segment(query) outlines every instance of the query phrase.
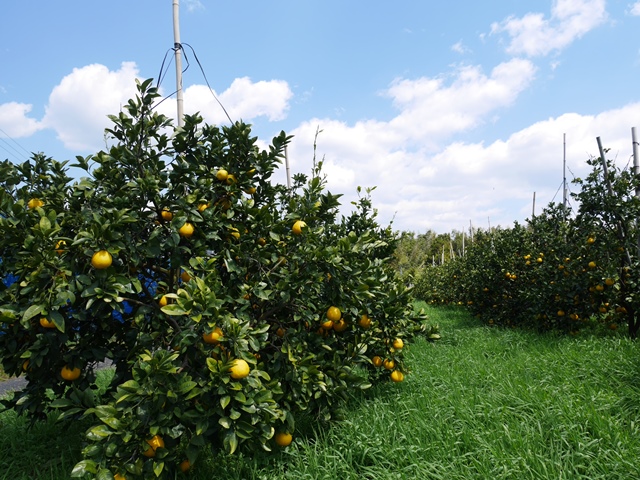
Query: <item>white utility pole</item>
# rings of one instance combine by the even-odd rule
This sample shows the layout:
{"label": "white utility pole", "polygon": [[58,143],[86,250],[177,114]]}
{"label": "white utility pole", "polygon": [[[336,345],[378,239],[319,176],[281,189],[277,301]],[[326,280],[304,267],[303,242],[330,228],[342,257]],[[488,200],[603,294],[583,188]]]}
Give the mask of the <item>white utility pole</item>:
{"label": "white utility pole", "polygon": [[176,69],[176,82],[177,104],[177,121],[178,127],[184,126],[183,101],[182,76],[182,47],[180,38],[179,21],[179,0],[173,0],[173,20],[174,42],[175,61]]}

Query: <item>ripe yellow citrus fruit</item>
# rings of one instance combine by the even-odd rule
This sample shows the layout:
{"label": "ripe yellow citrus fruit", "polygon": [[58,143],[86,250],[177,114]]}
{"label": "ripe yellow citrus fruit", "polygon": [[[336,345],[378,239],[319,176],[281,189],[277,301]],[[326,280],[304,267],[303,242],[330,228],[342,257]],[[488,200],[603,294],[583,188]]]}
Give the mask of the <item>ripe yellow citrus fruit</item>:
{"label": "ripe yellow citrus fruit", "polygon": [[346,321],[342,318],[337,321],[338,322],[333,322],[333,329],[337,332],[342,332],[346,329],[348,325]]}
{"label": "ripe yellow citrus fruit", "polygon": [[334,322],[331,320],[327,320],[321,324],[322,329],[326,330],[330,330],[333,328]]}
{"label": "ripe yellow citrus fruit", "polygon": [[285,333],[286,333],[284,328],[281,327],[276,330],[276,335],[281,338],[284,337]]}
{"label": "ripe yellow citrus fruit", "polygon": [[404,344],[403,340],[399,338],[396,338],[393,342],[393,347],[397,350],[399,350],[403,348]]}
{"label": "ripe yellow citrus fruit", "polygon": [[126,480],[126,478],[125,476],[118,473],[116,473],[113,478],[115,479],[113,480]]}
{"label": "ripe yellow citrus fruit", "polygon": [[162,210],[161,215],[162,219],[166,221],[168,221],[172,220],[173,216],[172,212],[167,208],[166,207]]}
{"label": "ripe yellow citrus fruit", "polygon": [[613,278],[608,278],[605,280],[605,284],[608,286],[610,286],[614,285],[615,281]]}
{"label": "ripe yellow citrus fruit", "polygon": [[189,460],[184,460],[179,464],[179,468],[182,473],[184,473],[188,472],[191,468],[191,464],[190,464]]}
{"label": "ripe yellow citrus fruit", "polygon": [[358,323],[359,326],[365,329],[369,329],[371,325],[371,319],[365,314],[363,314],[359,320]]}
{"label": "ripe yellow citrus fruit", "polygon": [[383,363],[384,368],[388,370],[393,370],[393,369],[395,366],[395,362],[391,359],[385,359]]}
{"label": "ripe yellow citrus fruit", "polygon": [[212,332],[206,333],[203,336],[205,343],[212,344],[217,344],[223,336],[223,333],[220,327],[215,327]]}
{"label": "ripe yellow citrus fruit", "polygon": [[275,439],[276,444],[282,447],[285,447],[290,445],[292,441],[292,434],[291,434],[287,432],[280,432],[276,434]]}
{"label": "ripe yellow citrus fruit", "polygon": [[255,194],[257,190],[255,186],[254,188],[253,186],[244,190],[247,194],[251,195]]}
{"label": "ripe yellow citrus fruit", "polygon": [[228,177],[228,172],[224,169],[219,169],[216,174],[216,178],[220,181],[226,181]]}
{"label": "ripe yellow citrus fruit", "polygon": [[588,264],[589,268],[593,268],[592,269],[596,267],[596,263],[594,261],[590,261]]}
{"label": "ripe yellow citrus fruit", "polygon": [[45,317],[41,317],[39,322],[42,327],[45,328],[51,329],[56,328],[54,323],[46,318]]}
{"label": "ripe yellow citrus fruit", "polygon": [[79,378],[81,373],[81,371],[77,366],[72,369],[67,366],[64,366],[61,370],[60,374],[62,378],[68,381],[73,381]]}
{"label": "ripe yellow citrus fruit", "polygon": [[60,240],[56,243],[55,248],[58,255],[62,255],[64,253],[64,249],[62,249],[66,246],[66,242],[64,240]]}
{"label": "ripe yellow citrus fruit", "polygon": [[195,229],[192,223],[188,222],[186,222],[178,231],[179,235],[186,238],[190,238],[193,234],[195,230]]}
{"label": "ripe yellow citrus fruit", "polygon": [[326,315],[327,319],[333,322],[337,322],[341,318],[342,314],[339,308],[334,306],[331,306],[327,311]]}
{"label": "ripe yellow citrus fruit", "polygon": [[30,363],[29,359],[28,359],[24,361],[22,367],[23,371],[27,371],[29,369],[29,365]]}
{"label": "ripe yellow citrus fruit", "polygon": [[562,310],[558,310],[557,315],[560,316],[564,316],[565,314],[566,313]]}
{"label": "ripe yellow citrus fruit", "polygon": [[151,447],[144,451],[144,455],[150,458],[155,457],[157,448],[164,448],[165,444],[163,438],[159,435],[155,435],[150,439],[146,440],[146,443]]}
{"label": "ripe yellow citrus fruit", "polygon": [[379,356],[375,356],[372,358],[372,362],[375,367],[379,367],[382,365],[383,361],[381,357]]}
{"label": "ripe yellow citrus fruit", "polygon": [[403,381],[404,379],[404,375],[401,371],[397,370],[395,370],[391,372],[390,376],[392,381],[398,383]]}
{"label": "ripe yellow citrus fruit", "polygon": [[27,205],[29,209],[33,209],[44,206],[44,202],[41,200],[37,198],[33,198],[29,200]]}
{"label": "ripe yellow citrus fruit", "polygon": [[231,236],[233,236],[237,241],[240,237],[240,233],[237,228],[233,227],[229,230],[231,231]]}
{"label": "ripe yellow citrus fruit", "polygon": [[160,307],[163,307],[167,305],[168,303],[168,299],[165,294],[160,299],[158,303]]}
{"label": "ripe yellow citrus fruit", "polygon": [[105,269],[112,265],[112,255],[106,250],[101,250],[94,253],[91,260],[91,264],[94,268],[99,269]]}
{"label": "ripe yellow citrus fruit", "polygon": [[240,379],[244,378],[248,376],[250,372],[250,368],[248,364],[245,360],[241,359],[236,359],[233,363],[230,372],[231,377],[235,379]]}
{"label": "ripe yellow citrus fruit", "polygon": [[257,243],[261,246],[263,246],[267,243],[265,238],[261,237],[259,239],[258,237]]}
{"label": "ripe yellow citrus fruit", "polygon": [[183,270],[182,271],[180,277],[183,282],[188,282],[191,280],[191,276],[190,275],[187,271]]}
{"label": "ripe yellow citrus fruit", "polygon": [[301,235],[303,231],[303,229],[307,226],[305,222],[301,220],[297,220],[293,225],[292,228],[292,232],[296,235]]}
{"label": "ripe yellow citrus fruit", "polygon": [[236,177],[232,174],[228,174],[227,179],[226,177],[226,182],[228,185],[232,185],[236,183]]}
{"label": "ripe yellow citrus fruit", "polygon": [[587,242],[587,244],[591,245],[591,244],[595,243],[595,238],[593,237],[588,237]]}
{"label": "ripe yellow citrus fruit", "polygon": [[210,204],[208,203],[202,203],[198,205],[197,210],[200,212],[202,212],[208,208],[209,208]]}
{"label": "ripe yellow citrus fruit", "polygon": [[536,259],[537,263],[542,263],[543,261],[542,257],[539,257]]}

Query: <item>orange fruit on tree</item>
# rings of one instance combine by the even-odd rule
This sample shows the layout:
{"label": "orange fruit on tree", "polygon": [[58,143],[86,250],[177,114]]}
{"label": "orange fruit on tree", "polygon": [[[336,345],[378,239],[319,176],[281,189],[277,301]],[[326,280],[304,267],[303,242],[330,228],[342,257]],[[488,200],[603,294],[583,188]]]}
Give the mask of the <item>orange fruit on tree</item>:
{"label": "orange fruit on tree", "polygon": [[392,370],[395,366],[395,362],[391,359],[385,359],[383,363],[384,368],[388,370]]}
{"label": "orange fruit on tree", "polygon": [[68,381],[73,381],[79,378],[81,373],[81,371],[77,366],[72,369],[67,366],[64,366],[61,370],[60,374],[62,378]]}
{"label": "orange fruit on tree", "polygon": [[33,209],[44,206],[44,202],[41,200],[37,198],[33,198],[28,201],[27,205],[29,209]]}
{"label": "orange fruit on tree", "polygon": [[398,383],[403,381],[404,379],[404,375],[401,371],[397,370],[393,370],[390,375],[391,380],[394,382]]}
{"label": "orange fruit on tree", "polygon": [[106,250],[101,250],[94,253],[91,260],[91,264],[94,268],[99,269],[105,269],[112,265],[112,255]]}
{"label": "orange fruit on tree", "polygon": [[182,271],[180,277],[183,282],[188,282],[191,280],[191,276],[190,275],[187,271],[183,270]]}
{"label": "orange fruit on tree", "polygon": [[192,223],[188,222],[186,222],[178,231],[179,235],[185,238],[190,238],[193,234],[195,230],[195,229]]}
{"label": "orange fruit on tree", "polygon": [[126,478],[125,476],[118,473],[117,473],[113,476],[114,480],[126,480]]}
{"label": "orange fruit on tree", "polygon": [[227,179],[226,177],[226,182],[228,185],[232,185],[236,183],[236,179],[235,175],[231,174],[228,174]]}
{"label": "orange fruit on tree", "polygon": [[250,372],[250,368],[248,364],[245,360],[241,359],[235,359],[230,370],[230,374],[232,378],[237,379],[242,379],[248,376]]}
{"label": "orange fruit on tree", "polygon": [[251,195],[255,194],[257,190],[256,187],[252,186],[244,190],[247,194]]}
{"label": "orange fruit on tree", "polygon": [[259,239],[258,237],[257,243],[261,246],[263,246],[267,243],[265,238],[261,237]]}
{"label": "orange fruit on tree", "polygon": [[614,285],[615,281],[613,278],[607,278],[606,280],[605,278],[605,283],[607,286],[611,286]]}
{"label": "orange fruit on tree", "polygon": [[163,295],[158,302],[159,306],[162,307],[166,306],[168,303],[168,298],[165,296],[167,295]]}
{"label": "orange fruit on tree", "polygon": [[281,327],[276,330],[276,335],[281,338],[284,337],[285,333],[285,329]]}
{"label": "orange fruit on tree", "polygon": [[327,311],[326,315],[327,319],[332,321],[333,322],[337,322],[342,316],[342,314],[339,308],[334,306],[331,306]]}
{"label": "orange fruit on tree", "polygon": [[591,245],[591,244],[595,243],[595,238],[590,236],[587,240],[587,244]]}
{"label": "orange fruit on tree", "polygon": [[404,344],[403,340],[399,338],[396,338],[393,342],[392,344],[394,349],[398,350],[402,349],[404,345]]}
{"label": "orange fruit on tree", "polygon": [[371,319],[365,314],[363,314],[359,320],[358,323],[359,326],[365,329],[369,329],[371,325]]}
{"label": "orange fruit on tree", "polygon": [[206,344],[217,344],[223,336],[223,333],[220,327],[215,327],[211,332],[203,334],[203,338]]}
{"label": "orange fruit on tree", "polygon": [[41,317],[39,321],[40,324],[43,328],[52,329],[56,328],[55,324],[51,321],[44,317]]}
{"label": "orange fruit on tree", "polygon": [[333,322],[333,329],[337,332],[343,332],[348,326],[347,322],[342,318],[337,321],[338,322]]}
{"label": "orange fruit on tree", "polygon": [[282,447],[284,447],[289,446],[292,442],[292,434],[287,432],[280,432],[276,434],[275,439],[276,444]]}
{"label": "orange fruit on tree", "polygon": [[372,362],[375,367],[379,367],[382,365],[383,361],[381,357],[379,356],[375,356],[372,358]]}
{"label": "orange fruit on tree", "polygon": [[327,320],[322,323],[321,324],[322,329],[326,330],[330,330],[333,328],[334,322],[331,320]]}
{"label": "orange fruit on tree", "polygon": [[307,225],[304,221],[300,220],[298,220],[293,224],[292,228],[292,232],[296,235],[300,235],[303,233],[303,229],[307,227]]}
{"label": "orange fruit on tree", "polygon": [[162,210],[161,215],[162,219],[166,221],[168,221],[172,220],[173,216],[173,213],[166,207]]}
{"label": "orange fruit on tree", "polygon": [[64,252],[64,247],[66,246],[66,242],[64,240],[60,240],[56,243],[55,248],[56,252],[58,255],[62,255]]}
{"label": "orange fruit on tree", "polygon": [[228,177],[229,174],[228,174],[227,170],[223,169],[219,169],[216,173],[216,178],[220,181],[226,181]]}
{"label": "orange fruit on tree", "polygon": [[197,210],[202,213],[202,212],[208,208],[209,208],[210,204],[208,203],[202,203],[198,205]]}
{"label": "orange fruit on tree", "polygon": [[187,472],[191,469],[191,465],[188,459],[185,459],[179,464],[179,468],[182,473],[186,473]]}
{"label": "orange fruit on tree", "polygon": [[163,438],[159,435],[155,435],[150,439],[146,440],[146,443],[151,447],[144,451],[144,455],[150,458],[155,457],[157,448],[164,448],[165,444]]}
{"label": "orange fruit on tree", "polygon": [[240,237],[240,233],[237,228],[233,227],[231,229],[230,227],[231,236],[233,236],[237,241]]}
{"label": "orange fruit on tree", "polygon": [[593,268],[592,269],[596,267],[596,263],[594,261],[590,261],[588,264],[589,268]]}

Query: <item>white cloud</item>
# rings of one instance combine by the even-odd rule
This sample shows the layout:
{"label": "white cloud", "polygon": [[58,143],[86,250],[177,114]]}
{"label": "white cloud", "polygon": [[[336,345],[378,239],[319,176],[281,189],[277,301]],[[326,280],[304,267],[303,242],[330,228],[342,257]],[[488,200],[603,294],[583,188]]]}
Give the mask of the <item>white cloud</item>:
{"label": "white cloud", "polygon": [[546,18],[542,13],[529,13],[519,18],[512,16],[499,23],[491,24],[491,34],[497,34],[505,32],[510,36],[510,42],[506,49],[508,53],[516,55],[524,54],[530,56],[543,56],[557,50],[561,50],[591,30],[602,24],[607,19],[606,0],[554,0],[550,18]]}
{"label": "white cloud", "polygon": [[640,1],[637,1],[637,2],[631,5],[630,6],[629,13],[632,15],[636,16],[640,16]]}
{"label": "white cloud", "polygon": [[[205,85],[194,85],[187,87],[184,91],[184,113],[192,114],[199,112],[207,122],[213,124],[228,123],[227,115],[214,97],[214,93],[233,121],[241,120],[248,122],[260,116],[267,117],[269,121],[278,121],[285,118],[289,108],[289,102],[294,95],[286,81],[277,80],[252,82],[248,77],[236,78],[229,87],[221,93],[213,92]],[[161,112],[175,119],[176,113],[171,101],[165,101],[160,107]]]}
{"label": "white cloud", "polygon": [[202,4],[200,0],[184,0],[188,12],[192,12],[198,10],[204,9],[204,5]]}
{"label": "white cloud", "polygon": [[[441,94],[450,99],[452,95],[445,83],[423,79],[411,83],[423,88],[410,88],[396,93],[397,105],[403,108],[397,117],[385,122],[371,120],[358,122],[352,125],[329,119],[315,119],[305,122],[292,132],[294,139],[289,150],[292,172],[310,173],[315,133],[318,126],[322,131],[317,140],[317,158],[324,158],[329,190],[344,194],[342,201],[345,213],[351,210],[351,202],[357,199],[356,186],[377,187],[372,196],[374,205],[380,213],[380,221],[385,224],[394,219],[394,229],[423,232],[430,228],[440,232],[468,228],[470,220],[474,226],[486,228],[488,224],[507,226],[517,220],[521,222],[531,215],[533,195],[536,191],[537,213],[552,200],[561,201],[563,133],[567,133],[567,163],[574,175],[583,176],[589,171],[585,161],[592,155],[598,156],[596,136],[600,136],[606,148],[611,148],[611,157],[624,164],[628,161],[631,149],[630,128],[637,120],[640,102],[594,115],[570,113],[538,122],[509,136],[489,143],[472,143],[457,141],[447,144],[443,140],[454,131],[472,127],[475,122],[453,125],[449,131],[425,126],[440,141],[432,142],[400,127],[397,119],[415,112],[411,105]],[[481,90],[487,79],[481,75],[475,77],[478,81],[456,91],[457,95],[471,103],[477,102],[480,106],[470,107],[477,122],[493,113],[473,93]],[[501,91],[495,86],[491,91]],[[501,98],[513,98],[503,94]]]}
{"label": "white cloud", "polygon": [[28,113],[32,110],[32,105],[28,104],[13,102],[0,104],[0,127],[8,136],[16,138],[27,137],[44,128],[42,124],[37,120],[28,117]]}
{"label": "white cloud", "polygon": [[138,75],[138,70],[134,62],[123,62],[119,70],[111,71],[104,65],[94,64],[75,69],[55,87],[50,95],[43,122],[45,126],[54,130],[66,148],[77,151],[96,150],[103,146],[103,133],[105,128],[111,125],[106,115],[116,114],[126,102],[136,94],[135,79]]}
{"label": "white cloud", "polygon": [[393,131],[402,132],[413,140],[429,140],[445,138],[452,134],[475,127],[484,121],[488,113],[512,104],[519,94],[528,87],[534,77],[536,69],[530,61],[521,59],[514,59],[494,67],[489,77],[485,75],[478,66],[464,66],[459,68],[450,84],[446,86],[444,78],[422,78],[415,80],[396,80],[386,94],[393,99],[394,105],[401,110],[400,114],[390,122]]}
{"label": "white cloud", "polygon": [[472,51],[467,47],[467,46],[463,44],[461,40],[451,46],[451,50],[457,53],[462,54],[468,53]]}

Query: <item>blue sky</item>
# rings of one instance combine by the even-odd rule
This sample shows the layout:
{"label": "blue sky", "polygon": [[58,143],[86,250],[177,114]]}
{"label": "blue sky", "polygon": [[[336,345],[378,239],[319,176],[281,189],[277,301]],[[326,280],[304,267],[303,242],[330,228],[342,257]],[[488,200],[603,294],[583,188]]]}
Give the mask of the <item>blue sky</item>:
{"label": "blue sky", "polygon": [[[597,135],[623,166],[631,157],[631,127],[640,127],[640,0],[469,1],[429,2],[416,0],[380,1],[249,1],[180,0],[181,41],[194,48],[211,85],[234,120],[239,118],[253,125],[254,133],[266,142],[281,129],[294,136],[289,152],[292,172],[310,173],[315,132],[319,128],[318,155],[324,158],[329,190],[344,194],[345,213],[356,196],[356,186],[376,187],[372,195],[381,222],[400,230],[445,232],[497,224],[506,226],[531,216],[533,192],[538,210],[553,199],[561,200],[563,133],[567,135],[568,178],[587,174],[585,159],[597,155]],[[106,115],[115,113],[135,92],[134,78],[157,77],[165,54],[173,45],[172,0],[112,0],[108,2],[26,0],[6,2],[0,23],[0,158],[21,162],[32,150],[63,160],[104,149],[103,129],[109,125]],[[185,46],[190,65],[184,76],[186,113],[201,112],[209,123],[224,123],[226,118],[211,96],[191,50]],[[161,85],[165,95],[176,89],[173,64]],[[163,113],[175,116],[175,103],[163,102]],[[283,168],[275,179],[286,182]]]}

